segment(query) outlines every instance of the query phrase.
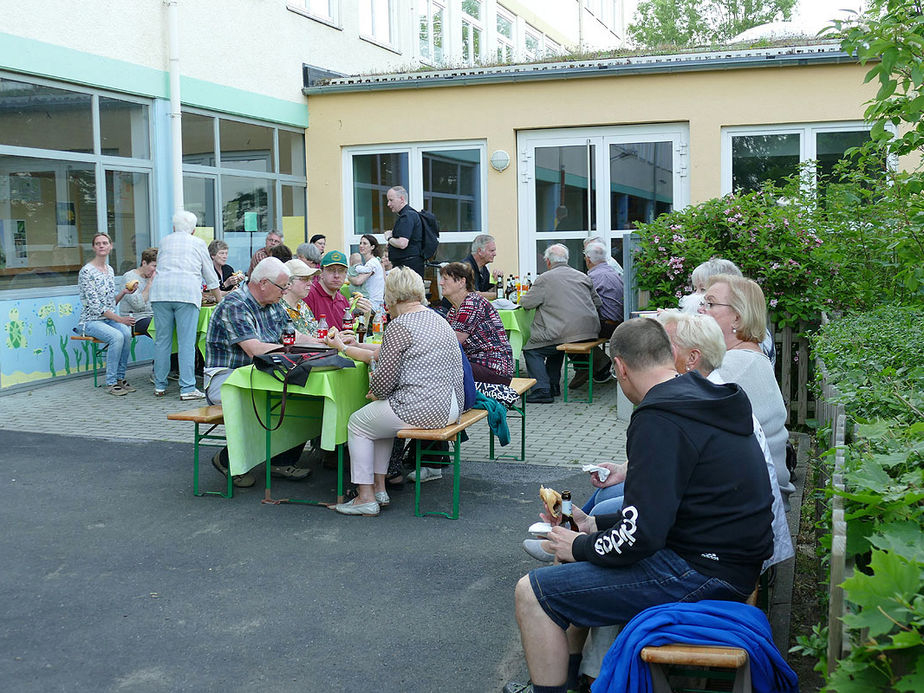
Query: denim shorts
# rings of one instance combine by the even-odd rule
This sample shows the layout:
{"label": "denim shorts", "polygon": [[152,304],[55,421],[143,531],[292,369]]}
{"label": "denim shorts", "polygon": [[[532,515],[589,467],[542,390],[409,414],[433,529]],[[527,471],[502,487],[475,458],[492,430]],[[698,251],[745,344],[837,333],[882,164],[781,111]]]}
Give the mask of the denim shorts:
{"label": "denim shorts", "polygon": [[539,568],[529,573],[530,582],[539,603],[548,616],[563,629],[569,626],[590,627],[623,624],[648,607],[671,602],[694,602],[706,599],[744,602],[749,596],[722,579],[701,574],[695,570],[681,557],[669,549],[663,549],[633,564],[624,566],[604,567],[583,561]]}

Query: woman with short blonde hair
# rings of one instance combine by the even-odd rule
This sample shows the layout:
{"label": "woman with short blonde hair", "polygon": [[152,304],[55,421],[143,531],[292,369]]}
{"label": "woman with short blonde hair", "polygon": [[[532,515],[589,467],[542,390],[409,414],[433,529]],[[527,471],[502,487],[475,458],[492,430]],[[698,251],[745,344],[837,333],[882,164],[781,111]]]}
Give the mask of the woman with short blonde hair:
{"label": "woman with short blonde hair", "polygon": [[410,268],[396,267],[387,275],[385,285],[385,304],[392,305],[403,302],[415,301],[423,304],[426,299],[423,281],[420,275]]}

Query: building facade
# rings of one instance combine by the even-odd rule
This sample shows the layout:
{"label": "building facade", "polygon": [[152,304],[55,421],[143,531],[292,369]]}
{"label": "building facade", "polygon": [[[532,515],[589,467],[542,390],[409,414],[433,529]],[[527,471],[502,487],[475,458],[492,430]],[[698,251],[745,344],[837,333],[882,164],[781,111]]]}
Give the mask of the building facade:
{"label": "building facade", "polygon": [[[170,219],[179,199],[174,193],[170,105],[171,15],[174,23],[182,119],[182,204],[199,216],[199,236],[226,240],[232,266],[244,268],[269,229],[281,229],[290,247],[306,240],[307,226],[305,131],[310,121],[302,88],[319,77],[402,69],[415,65],[472,64],[515,59],[534,59],[584,44],[610,45],[619,38],[609,27],[617,24],[616,2],[579,4],[577,0],[498,3],[493,0],[104,0],[78,5],[60,0],[26,4],[14,0],[0,0],[4,21],[0,37],[0,325],[0,389],[79,372],[89,367],[88,352],[70,341],[80,310],[76,287],[77,271],[92,256],[90,242],[96,231],[108,231],[115,245],[110,261],[117,275],[138,264],[140,253],[170,231]],[[151,358],[150,340],[138,339],[135,358]]]}
{"label": "building facade", "polygon": [[475,235],[486,232],[496,236],[499,251],[496,263],[506,272],[542,272],[541,254],[551,242],[563,242],[571,249],[572,265],[582,266],[582,238],[599,234],[620,258],[623,238],[638,222],[649,221],[660,213],[796,172],[800,162],[815,159],[830,167],[847,149],[868,139],[869,126],[863,120],[864,103],[875,91],[863,82],[865,70],[835,45],[808,46],[447,71],[341,79],[306,89],[311,122],[307,131],[309,223],[319,228],[343,229],[345,243],[356,244],[360,233],[378,233],[394,224],[383,199],[390,185],[406,186],[412,206],[430,208],[442,221],[441,259],[462,258]]}

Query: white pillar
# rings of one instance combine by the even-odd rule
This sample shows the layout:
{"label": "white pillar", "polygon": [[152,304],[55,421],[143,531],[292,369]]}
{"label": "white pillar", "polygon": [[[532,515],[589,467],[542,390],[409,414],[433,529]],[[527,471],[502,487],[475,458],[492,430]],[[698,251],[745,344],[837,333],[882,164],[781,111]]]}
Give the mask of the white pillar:
{"label": "white pillar", "polygon": [[179,34],[178,23],[178,0],[165,0],[167,5],[170,105],[169,115],[171,128],[172,149],[171,164],[173,176],[173,192],[174,210],[178,211],[184,208],[183,178],[182,167],[182,134],[180,88]]}

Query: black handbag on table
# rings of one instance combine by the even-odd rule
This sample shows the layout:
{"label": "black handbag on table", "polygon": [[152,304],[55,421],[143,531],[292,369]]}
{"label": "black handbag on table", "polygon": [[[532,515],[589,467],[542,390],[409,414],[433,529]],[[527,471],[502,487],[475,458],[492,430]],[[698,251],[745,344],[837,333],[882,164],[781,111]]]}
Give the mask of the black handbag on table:
{"label": "black handbag on table", "polygon": [[253,391],[253,375],[251,371],[251,394],[252,404],[257,420],[264,429],[272,431],[279,428],[284,419],[289,384],[304,387],[312,370],[331,370],[356,367],[352,360],[343,357],[334,347],[314,346],[292,346],[287,349],[281,346],[279,348],[253,357],[253,367],[273,376],[278,381],[283,383],[283,388],[278,423],[271,429],[262,420],[256,406]]}

